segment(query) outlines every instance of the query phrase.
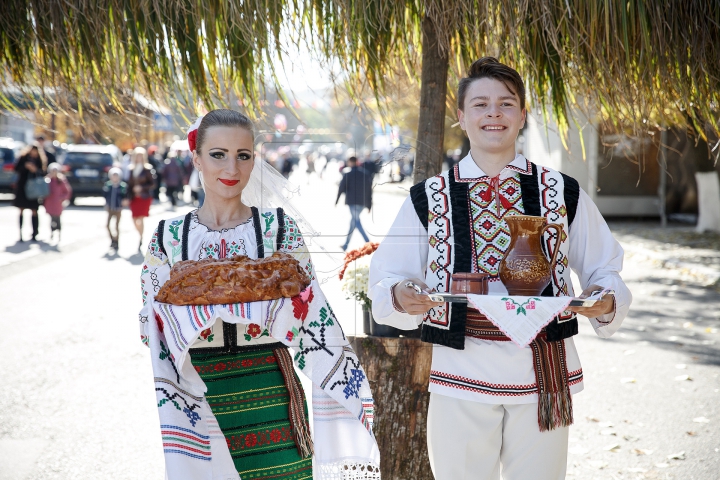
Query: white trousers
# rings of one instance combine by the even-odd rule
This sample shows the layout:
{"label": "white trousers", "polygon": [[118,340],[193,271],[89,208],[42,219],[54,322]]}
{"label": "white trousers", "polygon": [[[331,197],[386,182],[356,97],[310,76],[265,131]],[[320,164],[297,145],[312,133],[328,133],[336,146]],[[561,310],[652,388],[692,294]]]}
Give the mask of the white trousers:
{"label": "white trousers", "polygon": [[427,435],[430,464],[436,480],[499,480],[501,476],[505,480],[564,480],[566,472],[569,428],[565,427],[543,432],[539,431],[537,416],[537,403],[527,404],[488,404],[468,401],[431,393],[429,406]]}

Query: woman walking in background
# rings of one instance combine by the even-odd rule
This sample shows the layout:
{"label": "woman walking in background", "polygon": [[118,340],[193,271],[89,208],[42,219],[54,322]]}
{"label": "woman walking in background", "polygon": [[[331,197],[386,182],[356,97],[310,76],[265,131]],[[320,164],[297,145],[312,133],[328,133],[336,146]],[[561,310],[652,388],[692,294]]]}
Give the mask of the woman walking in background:
{"label": "woman walking in background", "polygon": [[72,189],[64,175],[60,171],[61,166],[57,163],[51,163],[48,167],[49,190],[50,192],[48,196],[44,198],[43,203],[45,210],[51,218],[51,240],[57,230],[57,242],[59,243],[61,235],[61,223],[60,218],[64,208],[64,201],[69,200],[72,194]]}
{"label": "woman walking in background", "polygon": [[142,250],[142,238],[144,230],[144,218],[149,217],[149,211],[153,198],[153,192],[155,185],[155,179],[151,165],[147,164],[147,153],[145,149],[141,147],[134,148],[132,159],[132,169],[130,173],[128,185],[128,192],[130,203],[130,207],[134,224],[140,236],[139,245],[139,250]]}
{"label": "woman walking in background", "polygon": [[39,148],[37,144],[33,144],[22,153],[15,167],[15,171],[18,176],[14,186],[14,190],[15,198],[13,202],[14,206],[20,209],[19,225],[20,229],[20,234],[19,241],[22,242],[23,213],[25,209],[31,210],[32,234],[31,240],[35,243],[38,232],[38,214],[39,202],[38,198],[28,198],[26,194],[26,185],[30,179],[44,176],[47,169],[47,160],[44,150]]}
{"label": "woman walking in background", "polygon": [[178,194],[182,197],[182,189],[183,183],[182,170],[179,163],[179,160],[173,156],[165,159],[163,170],[163,174],[166,190],[166,195],[171,203],[172,207],[176,206]]}

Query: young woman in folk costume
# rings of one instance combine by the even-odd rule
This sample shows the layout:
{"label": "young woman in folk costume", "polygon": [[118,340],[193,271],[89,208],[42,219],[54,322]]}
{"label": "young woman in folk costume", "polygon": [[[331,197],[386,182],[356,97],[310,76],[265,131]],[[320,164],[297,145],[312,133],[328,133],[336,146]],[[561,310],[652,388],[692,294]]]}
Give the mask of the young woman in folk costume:
{"label": "young woman in folk costume", "polygon": [[[284,211],[293,210],[279,193],[285,181],[264,162],[255,158],[252,121],[238,112],[222,109],[209,112],[187,134],[195,168],[201,173],[206,196],[202,207],[178,218],[161,221],[152,238],[142,271],[143,309],[140,314],[142,340],[151,350],[168,479],[305,479],[353,478],[361,471],[368,479],[379,478],[379,453],[372,432],[372,400],[366,378],[319,287],[307,247],[299,230],[296,211],[292,217]],[[179,261],[247,255],[252,258],[269,257],[275,250],[292,254],[313,280],[310,287],[293,299],[220,306],[175,307],[154,302],[155,295],[168,278],[171,266]],[[293,363],[313,381],[314,443],[311,439],[304,391],[294,370]],[[294,324],[289,327],[278,327],[289,317]],[[264,209],[259,204],[286,207]],[[294,347],[294,359],[288,352],[288,345]],[[319,301],[325,302],[320,310],[314,310]]]}
{"label": "young woman in folk costume", "polygon": [[[505,480],[555,480],[565,478],[569,426],[572,422],[572,395],[582,390],[582,370],[572,337],[578,332],[577,313],[587,316],[599,337],[610,337],[620,326],[629,309],[631,295],[619,275],[624,254],[594,204],[573,178],[532,162],[515,152],[515,140],[526,119],[525,92],[520,74],[490,56],[476,61],[458,87],[458,117],[470,140],[470,153],[453,169],[413,186],[389,233],[373,256],[370,273],[370,296],[376,321],[403,329],[422,327],[422,340],[434,344],[429,390],[428,443],[430,461],[436,479],[498,479],[501,473]],[[562,224],[565,235],[560,244],[557,264],[544,296],[573,296],[570,269],[577,273],[586,296],[600,287],[615,291],[592,307],[571,308],[558,315],[523,349],[514,344],[495,324],[465,303],[435,303],[406,286],[408,279],[430,290],[448,292],[451,273],[473,272],[490,274],[489,295],[508,295],[497,271],[511,241],[506,217],[520,215],[545,216],[549,223]]]}

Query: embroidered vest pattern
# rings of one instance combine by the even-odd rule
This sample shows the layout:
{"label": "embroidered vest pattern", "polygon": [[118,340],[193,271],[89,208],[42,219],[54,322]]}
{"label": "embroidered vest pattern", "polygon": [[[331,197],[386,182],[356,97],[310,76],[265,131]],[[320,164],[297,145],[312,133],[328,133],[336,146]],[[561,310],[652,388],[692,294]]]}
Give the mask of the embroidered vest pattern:
{"label": "embroidered vest pattern", "polygon": [[[538,180],[540,195],[540,214],[548,219],[548,223],[562,224],[562,237],[556,264],[553,272],[551,285],[555,296],[564,296],[573,295],[568,256],[569,245],[567,241],[569,228],[568,215],[568,210],[565,204],[564,191],[564,178],[559,172],[543,167],[538,167]],[[550,229],[543,237],[546,252],[550,252],[555,244],[556,232]],[[575,317],[573,313],[567,310],[558,316],[561,322]]]}
{"label": "embroidered vest pattern", "polygon": [[[452,234],[452,208],[449,200],[448,181],[448,172],[429,179],[425,182],[426,197],[434,199],[428,210],[428,241],[430,246],[428,256],[428,264],[426,278],[426,282],[431,289],[440,292],[448,292],[450,288],[450,281],[452,273],[453,246],[454,240]],[[448,329],[450,314],[447,304],[430,309],[425,316],[423,322],[428,323],[442,329]]]}
{"label": "embroidered vest pattern", "polygon": [[505,201],[499,201],[492,196],[494,188],[489,179],[479,181],[469,186],[469,198],[470,214],[472,218],[473,246],[473,272],[487,273],[493,278],[498,278],[499,265],[506,252],[511,240],[509,229],[504,217],[508,215],[520,215],[524,213],[519,178],[519,174],[515,173],[513,177],[503,179],[498,187],[498,191]]}
{"label": "embroidered vest pattern", "polygon": [[[508,215],[528,214],[545,216],[549,223],[562,224],[563,236],[551,283],[542,295],[553,296],[572,295],[568,254],[569,248],[567,232],[577,207],[577,182],[547,167],[539,167],[528,161],[526,171],[512,167],[514,174],[499,181],[485,177],[474,179],[459,179],[459,167],[431,178],[413,187],[410,194],[419,217],[424,208],[427,212],[427,227],[429,248],[425,281],[432,290],[449,293],[451,276],[455,269],[455,256],[460,248],[455,242],[455,230],[468,228],[458,223],[463,215],[453,211],[453,205],[463,211],[462,199],[451,198],[450,191],[455,188],[454,197],[465,192],[467,196],[467,213],[471,239],[471,268],[473,272],[485,272],[498,279],[499,265],[510,243],[509,229],[504,219]],[[462,349],[464,338],[459,338],[458,332],[464,332],[465,312],[459,305],[446,303],[427,312],[423,319],[423,340]],[[569,209],[566,203],[565,178],[572,181],[570,196],[572,214],[569,219]],[[550,230],[543,239],[547,251],[551,251],[555,233]],[[530,185],[534,191],[527,194],[532,201],[530,206],[524,204],[523,185]],[[565,312],[557,317],[560,322],[575,318],[571,312]],[[457,324],[451,328],[453,311],[463,325],[462,331]],[[570,328],[560,333],[563,339],[577,332]],[[532,175],[536,179],[521,178],[519,174]],[[458,184],[467,184],[467,190],[457,189]]]}

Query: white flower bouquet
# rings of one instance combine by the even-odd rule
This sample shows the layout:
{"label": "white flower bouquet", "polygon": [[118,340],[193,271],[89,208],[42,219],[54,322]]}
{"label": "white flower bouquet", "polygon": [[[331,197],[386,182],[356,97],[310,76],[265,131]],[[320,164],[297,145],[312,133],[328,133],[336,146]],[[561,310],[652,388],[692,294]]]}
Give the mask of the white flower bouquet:
{"label": "white flower bouquet", "polygon": [[363,308],[371,309],[371,301],[368,296],[369,266],[369,257],[366,261],[364,257],[362,260],[354,261],[346,268],[342,281],[341,288],[345,293],[347,298],[354,298],[363,304]]}
{"label": "white flower bouquet", "polygon": [[341,288],[345,293],[347,299],[354,298],[362,304],[364,309],[371,310],[371,301],[368,296],[370,262],[372,253],[376,250],[379,244],[368,242],[363,246],[355,250],[347,252],[345,256],[345,263],[339,275],[341,282]]}

